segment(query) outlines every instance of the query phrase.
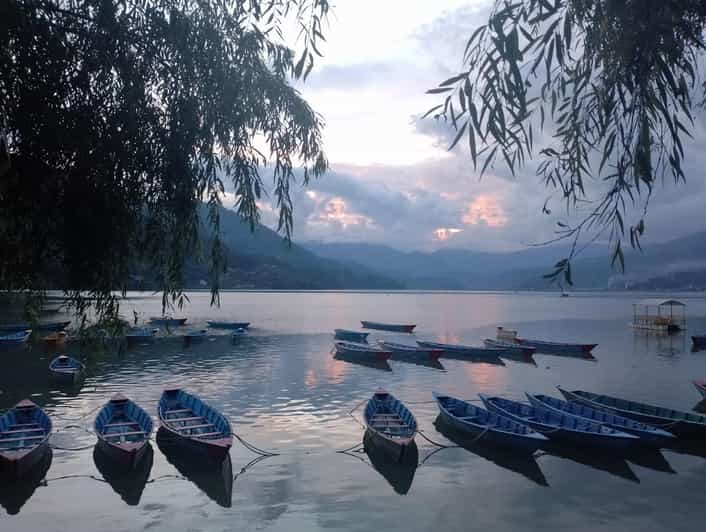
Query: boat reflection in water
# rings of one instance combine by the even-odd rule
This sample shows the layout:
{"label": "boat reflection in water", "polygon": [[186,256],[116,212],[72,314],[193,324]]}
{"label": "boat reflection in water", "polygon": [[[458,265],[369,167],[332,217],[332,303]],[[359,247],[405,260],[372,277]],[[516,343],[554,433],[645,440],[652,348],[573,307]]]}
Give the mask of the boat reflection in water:
{"label": "boat reflection in water", "polygon": [[139,502],[150,474],[153,463],[154,453],[152,446],[147,444],[143,455],[133,469],[112,460],[97,444],[94,448],[93,457],[96,467],[104,479],[121,498],[130,506],[136,506]]}
{"label": "boat reflection in water", "polygon": [[438,370],[445,371],[445,368],[442,364],[438,359],[424,358],[418,357],[400,358],[402,357],[397,358],[393,355],[391,360],[394,362],[398,362],[406,364],[411,364],[429,368]]}
{"label": "boat reflection in water", "polygon": [[180,446],[175,444],[175,440],[164,427],[157,430],[156,441],[160,450],[171,464],[187,479],[191,481],[209,497],[221,506],[228,508],[232,505],[233,476],[230,455],[226,455],[225,459],[220,462],[209,461],[197,456]]}
{"label": "boat reflection in water", "polygon": [[369,360],[353,357],[339,353],[336,353],[333,357],[334,359],[344,361],[348,363],[379,370],[391,372],[392,369],[387,360]]}
{"label": "boat reflection in water", "polygon": [[45,450],[42,457],[23,476],[15,480],[0,475],[0,505],[5,508],[9,515],[13,515],[18,514],[23,505],[26,503],[43,481],[51,465],[52,459],[52,451],[49,446],[45,446]]}
{"label": "boat reflection in water", "polygon": [[[636,483],[640,483],[640,480],[631,468],[624,456],[614,455],[607,453],[597,452],[590,449],[585,450],[558,444],[549,444],[545,450],[545,454],[574,461],[581,464],[613,475]],[[624,455],[629,457],[629,452]]]}
{"label": "boat reflection in water", "polygon": [[481,440],[476,441],[471,437],[453,428],[439,416],[434,422],[435,427],[446,439],[462,448],[487,460],[498,466],[519,474],[541,486],[549,485],[533,454],[516,449],[510,448],[504,449],[494,445],[485,444]]}
{"label": "boat reflection in water", "polygon": [[418,464],[418,448],[414,441],[406,447],[402,462],[397,462],[391,459],[389,454],[371,442],[370,438],[367,431],[363,441],[365,451],[373,468],[381,474],[398,494],[403,495],[407,494],[411,486]]}

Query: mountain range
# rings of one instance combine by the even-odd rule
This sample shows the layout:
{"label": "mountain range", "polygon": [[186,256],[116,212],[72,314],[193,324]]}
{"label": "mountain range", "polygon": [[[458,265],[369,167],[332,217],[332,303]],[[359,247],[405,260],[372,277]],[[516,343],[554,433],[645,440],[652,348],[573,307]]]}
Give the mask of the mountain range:
{"label": "mountain range", "polygon": [[[564,245],[532,247],[516,252],[496,253],[459,249],[444,249],[430,252],[418,251],[402,251],[386,245],[361,243],[326,243],[322,242],[288,243],[276,232],[262,225],[256,225],[254,231],[232,210],[223,209],[221,216],[221,231],[227,254],[227,270],[221,280],[221,287],[227,289],[357,289],[500,290],[527,290],[552,288],[551,283],[542,276],[553,270],[552,266],[567,255],[569,248]],[[642,252],[630,250],[626,254],[626,273],[617,272],[610,264],[610,247],[603,245],[592,245],[572,261],[574,289],[606,289],[673,290],[706,288],[706,231],[661,244],[652,244]],[[185,269],[185,288],[207,287],[209,276],[206,261],[193,258]]]}

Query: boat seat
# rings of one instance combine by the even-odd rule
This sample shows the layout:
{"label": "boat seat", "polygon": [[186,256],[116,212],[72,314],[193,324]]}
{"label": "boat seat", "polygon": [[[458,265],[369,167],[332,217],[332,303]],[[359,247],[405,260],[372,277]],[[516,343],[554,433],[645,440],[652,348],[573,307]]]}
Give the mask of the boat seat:
{"label": "boat seat", "polygon": [[37,423],[26,423],[24,424],[13,424],[9,425],[10,430],[11,429],[19,427],[37,427],[41,426]]}
{"label": "boat seat", "polygon": [[224,432],[216,431],[214,432],[204,433],[200,434],[190,435],[196,438],[200,438],[208,436],[213,436],[217,435],[221,436],[225,436]]}
{"label": "boat seat", "polygon": [[143,431],[130,431],[128,432],[119,432],[108,434],[103,434],[104,439],[105,438],[110,438],[126,436],[137,435],[143,435],[147,434]]}
{"label": "boat seat", "polygon": [[464,416],[456,418],[462,421],[473,421],[477,420],[478,416]]}
{"label": "boat seat", "polygon": [[177,409],[173,410],[168,410],[164,412],[165,415],[179,413],[192,412],[192,410],[190,409]]}
{"label": "boat seat", "polygon": [[175,422],[190,421],[199,420],[203,421],[205,419],[201,416],[194,416],[196,417],[172,418],[167,418],[167,421],[171,422]]}
{"label": "boat seat", "polygon": [[401,427],[408,427],[408,424],[404,423],[398,423],[388,422],[378,423],[374,422],[370,425],[376,429],[394,428]]}
{"label": "boat seat", "polygon": [[34,436],[30,436],[13,438],[0,438],[0,445],[4,443],[19,441],[29,440],[36,439],[43,439],[45,438],[45,434],[41,434],[43,435]]}
{"label": "boat seat", "polygon": [[104,425],[104,428],[109,428],[123,426],[136,425],[140,426],[138,425],[140,424],[134,421],[129,421],[131,422],[126,422],[112,423]]}
{"label": "boat seat", "polygon": [[0,435],[10,434],[23,433],[33,432],[37,432],[39,431],[44,432],[44,428],[26,428],[28,429],[23,429],[11,430],[0,432]]}
{"label": "boat seat", "polygon": [[209,427],[214,426],[214,425],[210,423],[205,423],[207,424],[189,425],[181,427],[175,427],[177,431],[181,432],[182,431],[200,428]]}

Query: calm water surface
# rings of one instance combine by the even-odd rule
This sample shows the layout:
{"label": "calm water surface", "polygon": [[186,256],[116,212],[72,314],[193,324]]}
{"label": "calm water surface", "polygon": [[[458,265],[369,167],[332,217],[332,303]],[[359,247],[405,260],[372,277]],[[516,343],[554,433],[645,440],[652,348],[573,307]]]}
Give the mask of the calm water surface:
{"label": "calm water surface", "polygon": [[[706,457],[672,451],[618,459],[569,452],[541,453],[525,458],[466,443],[436,422],[437,407],[429,401],[434,390],[472,399],[480,392],[521,398],[524,391],[554,394],[557,383],[688,409],[700,406],[691,378],[706,378],[706,352],[691,353],[688,335],[663,338],[633,332],[627,325],[636,295],[578,295],[564,299],[551,294],[337,293],[224,293],[221,310],[209,307],[209,294],[195,292],[183,313],[195,329],[211,318],[251,320],[252,334],[233,343],[225,334],[186,348],[180,338],[165,335],[151,346],[138,346],[123,353],[84,351],[70,344],[67,351],[85,358],[89,376],[76,390],[61,390],[47,380],[48,355],[40,349],[2,352],[0,410],[28,395],[45,407],[55,422],[54,454],[40,486],[0,486],[0,528],[1,532],[47,530],[95,531],[134,530],[430,530],[703,530],[703,512],[706,502]],[[118,389],[140,403],[156,418],[156,402],[165,386],[180,386],[199,394],[229,417],[236,433],[258,447],[281,454],[247,466],[257,455],[236,442],[231,452],[232,468],[205,471],[165,454],[154,441],[152,463],[130,478],[109,469],[93,454],[94,437],[83,429],[92,427],[93,411]],[[557,340],[599,342],[594,361],[536,354],[535,365],[507,360],[504,365],[445,360],[439,368],[393,361],[386,367],[368,367],[332,358],[332,330],[336,327],[356,328],[360,319],[419,323],[415,337],[472,343],[492,334],[497,323],[519,329],[523,335]],[[380,385],[389,389],[413,409],[424,435],[450,448],[439,448],[418,435],[419,467],[400,468],[353,448],[349,453],[336,452],[360,445],[364,431],[348,413]],[[706,330],[706,299],[687,296],[690,332]],[[137,296],[122,307],[127,317],[135,310],[144,319],[159,312],[159,298]]]}

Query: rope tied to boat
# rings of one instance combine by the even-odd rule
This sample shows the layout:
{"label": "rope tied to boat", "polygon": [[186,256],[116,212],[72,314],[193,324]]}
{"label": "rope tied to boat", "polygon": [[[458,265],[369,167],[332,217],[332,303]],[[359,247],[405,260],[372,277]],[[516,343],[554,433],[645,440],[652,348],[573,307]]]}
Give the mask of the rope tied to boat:
{"label": "rope tied to boat", "polygon": [[248,442],[246,440],[235,433],[230,434],[239,441],[244,447],[252,452],[261,456],[262,457],[268,457],[279,456],[279,453],[272,452],[263,450]]}

